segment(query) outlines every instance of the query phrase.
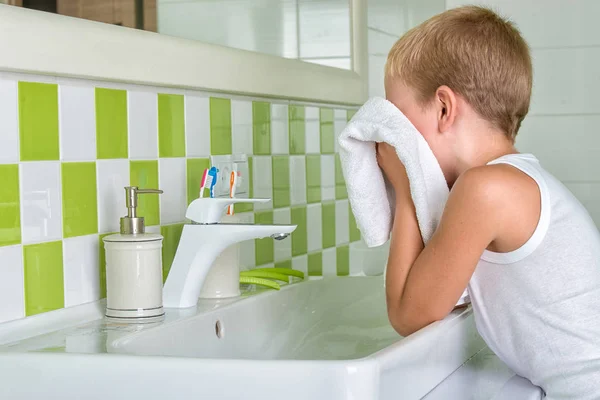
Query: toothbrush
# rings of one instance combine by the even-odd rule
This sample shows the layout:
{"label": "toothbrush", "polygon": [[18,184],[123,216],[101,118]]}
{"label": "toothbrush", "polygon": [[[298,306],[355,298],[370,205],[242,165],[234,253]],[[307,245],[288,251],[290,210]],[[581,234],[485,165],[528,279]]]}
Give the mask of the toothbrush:
{"label": "toothbrush", "polygon": [[[230,175],[230,198],[234,198],[235,196],[236,189],[237,183],[237,173],[233,170]],[[228,215],[234,215],[234,209],[233,204],[232,204],[228,206],[227,216]]]}
{"label": "toothbrush", "polygon": [[209,178],[210,197],[214,199],[214,188],[217,182],[217,175],[219,170],[215,167],[213,167],[215,166],[211,167],[208,173]]}
{"label": "toothbrush", "polygon": [[204,197],[205,188],[210,187],[212,180],[212,176],[208,176],[209,170],[210,169],[205,169],[203,173],[202,180],[201,180],[199,197],[202,198]]}

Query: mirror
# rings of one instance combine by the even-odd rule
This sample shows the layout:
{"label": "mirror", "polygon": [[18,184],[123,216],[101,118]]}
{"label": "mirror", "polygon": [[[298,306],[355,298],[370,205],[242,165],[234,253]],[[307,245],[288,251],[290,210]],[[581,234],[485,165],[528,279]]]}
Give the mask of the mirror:
{"label": "mirror", "polygon": [[350,4],[349,0],[0,0],[1,3],[128,27],[156,32],[167,35],[287,58],[299,59],[304,61],[348,70],[352,69]]}

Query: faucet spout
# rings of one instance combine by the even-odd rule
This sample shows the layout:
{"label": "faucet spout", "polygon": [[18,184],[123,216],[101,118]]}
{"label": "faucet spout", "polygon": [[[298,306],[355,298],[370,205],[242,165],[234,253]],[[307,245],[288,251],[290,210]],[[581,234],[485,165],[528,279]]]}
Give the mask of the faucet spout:
{"label": "faucet spout", "polygon": [[234,244],[248,240],[269,237],[280,240],[290,235],[295,229],[296,225],[253,225],[231,224],[193,225],[185,224],[183,230],[179,245],[168,276],[163,289],[163,306],[171,308],[185,308],[195,306],[197,302],[203,285],[213,263],[223,250]]}

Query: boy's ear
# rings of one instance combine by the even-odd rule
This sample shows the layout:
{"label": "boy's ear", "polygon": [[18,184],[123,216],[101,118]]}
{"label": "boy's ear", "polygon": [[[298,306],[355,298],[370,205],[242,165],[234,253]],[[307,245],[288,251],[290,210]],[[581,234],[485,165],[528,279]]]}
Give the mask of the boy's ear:
{"label": "boy's ear", "polygon": [[443,85],[436,90],[435,97],[436,108],[437,114],[438,128],[441,133],[446,132],[451,128],[455,121],[457,112],[457,99],[455,93],[447,86]]}

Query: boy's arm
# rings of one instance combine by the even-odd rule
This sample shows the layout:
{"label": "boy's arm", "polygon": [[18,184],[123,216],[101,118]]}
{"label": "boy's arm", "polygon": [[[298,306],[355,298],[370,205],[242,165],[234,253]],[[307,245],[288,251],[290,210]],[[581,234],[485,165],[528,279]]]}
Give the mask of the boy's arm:
{"label": "boy's arm", "polygon": [[498,208],[499,192],[491,183],[484,167],[468,171],[457,180],[451,192],[438,228],[426,247],[423,245],[408,184],[395,186],[397,201],[386,278],[386,293],[390,322],[399,333],[405,336],[437,320],[444,318],[453,308],[467,285],[480,257],[484,250],[496,237],[499,219],[503,213]]}

